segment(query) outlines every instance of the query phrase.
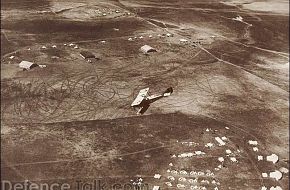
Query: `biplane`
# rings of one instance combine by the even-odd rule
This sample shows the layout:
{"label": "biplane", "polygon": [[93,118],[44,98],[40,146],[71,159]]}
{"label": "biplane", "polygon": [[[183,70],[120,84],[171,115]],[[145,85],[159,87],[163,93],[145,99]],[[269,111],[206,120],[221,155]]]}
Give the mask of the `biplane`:
{"label": "biplane", "polygon": [[171,87],[166,90],[166,91],[161,94],[157,95],[149,95],[149,88],[147,88],[140,90],[137,96],[131,105],[133,108],[137,109],[137,114],[144,114],[147,110],[149,108],[150,104],[161,98],[170,96],[173,92],[173,88]]}

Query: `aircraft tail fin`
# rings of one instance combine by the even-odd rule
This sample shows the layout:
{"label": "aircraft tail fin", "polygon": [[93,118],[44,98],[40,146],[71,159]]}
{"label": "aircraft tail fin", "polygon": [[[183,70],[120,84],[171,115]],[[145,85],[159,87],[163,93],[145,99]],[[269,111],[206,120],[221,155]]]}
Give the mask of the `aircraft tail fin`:
{"label": "aircraft tail fin", "polygon": [[173,88],[171,87],[167,89],[163,94],[164,97],[170,96],[173,92]]}

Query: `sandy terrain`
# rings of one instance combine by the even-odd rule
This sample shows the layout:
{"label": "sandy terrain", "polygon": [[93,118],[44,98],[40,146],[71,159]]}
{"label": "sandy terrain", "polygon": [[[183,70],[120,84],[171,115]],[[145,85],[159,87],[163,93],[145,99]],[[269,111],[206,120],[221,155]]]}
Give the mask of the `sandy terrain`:
{"label": "sandy terrain", "polygon": [[231,0],[227,1],[224,1],[225,4],[233,5],[237,5],[241,6],[246,9],[254,11],[268,12],[280,14],[285,14],[285,15],[289,14],[289,1],[283,0],[269,0],[256,2],[252,0]]}

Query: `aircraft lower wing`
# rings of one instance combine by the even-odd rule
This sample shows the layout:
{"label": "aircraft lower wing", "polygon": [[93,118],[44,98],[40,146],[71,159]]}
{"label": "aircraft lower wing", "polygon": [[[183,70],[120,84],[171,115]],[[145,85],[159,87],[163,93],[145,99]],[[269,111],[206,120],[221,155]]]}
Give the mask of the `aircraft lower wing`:
{"label": "aircraft lower wing", "polygon": [[141,114],[141,115],[145,113],[148,109],[150,105],[151,104],[146,104],[138,110],[137,114]]}

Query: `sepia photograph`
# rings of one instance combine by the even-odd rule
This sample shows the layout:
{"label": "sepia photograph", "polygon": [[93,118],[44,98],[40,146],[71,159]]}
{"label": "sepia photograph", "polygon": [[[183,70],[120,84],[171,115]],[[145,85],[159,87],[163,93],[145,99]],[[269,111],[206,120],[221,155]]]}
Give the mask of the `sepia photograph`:
{"label": "sepia photograph", "polygon": [[1,0],[1,190],[289,190],[289,0]]}

